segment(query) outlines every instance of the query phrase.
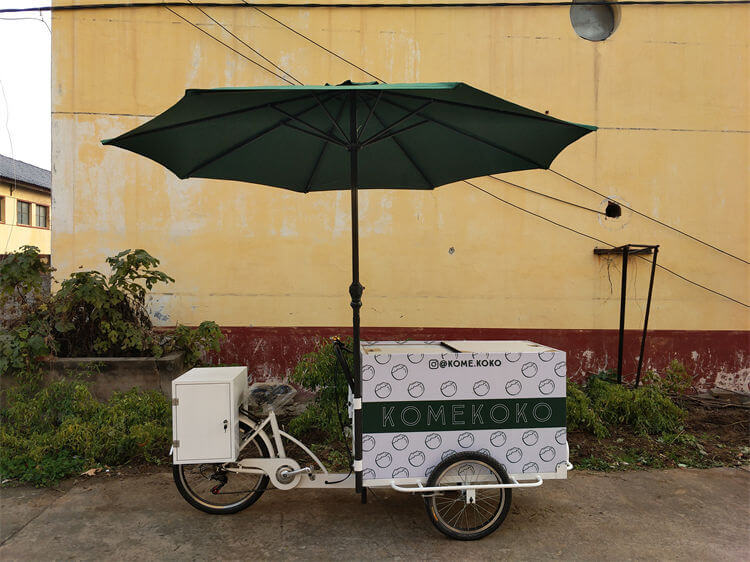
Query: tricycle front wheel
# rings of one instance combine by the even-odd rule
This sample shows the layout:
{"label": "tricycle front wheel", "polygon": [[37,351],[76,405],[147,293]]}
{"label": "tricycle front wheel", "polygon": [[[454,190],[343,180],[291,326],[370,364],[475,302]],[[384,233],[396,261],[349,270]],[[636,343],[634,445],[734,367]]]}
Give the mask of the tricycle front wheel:
{"label": "tricycle front wheel", "polygon": [[[484,489],[474,489],[472,498],[467,490],[436,492],[425,495],[425,505],[429,518],[438,530],[451,538],[461,540],[476,540],[491,534],[501,525],[507,514],[511,505],[512,493],[509,488]],[[452,455],[437,465],[430,475],[426,487],[454,486],[476,484],[509,484],[510,480],[504,468],[493,458],[484,454],[473,452],[465,452]]]}

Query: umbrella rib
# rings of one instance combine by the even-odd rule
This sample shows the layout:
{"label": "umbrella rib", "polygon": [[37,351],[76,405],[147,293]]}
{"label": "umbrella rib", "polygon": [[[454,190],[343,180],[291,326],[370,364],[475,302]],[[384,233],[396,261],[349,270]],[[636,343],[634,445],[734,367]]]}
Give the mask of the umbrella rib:
{"label": "umbrella rib", "polygon": [[420,111],[432,104],[435,100],[429,100],[414,110],[409,110],[409,113],[383,129],[369,138],[362,142],[362,146],[375,142],[386,133],[394,127],[404,122],[414,115],[418,115]]}
{"label": "umbrella rib", "polygon": [[371,145],[387,139],[419,126],[431,122],[426,119],[413,124],[391,132],[384,135],[378,134],[376,138],[373,138],[364,142],[361,146],[363,147]]}
{"label": "umbrella rib", "polygon": [[[319,100],[318,96],[313,93],[312,96],[324,111],[329,118],[341,134],[342,138],[350,142],[354,142],[353,139],[350,140],[339,124],[337,120],[333,118],[333,117],[323,103]],[[330,133],[332,136],[333,132],[333,128],[331,128]],[[329,98],[327,101],[333,98]],[[340,119],[340,112],[339,117]]]}
{"label": "umbrella rib", "polygon": [[312,125],[292,114],[272,104],[271,108],[279,112],[293,120],[300,123],[305,126],[309,127],[311,129],[324,137],[329,139],[333,142],[345,143],[347,137],[344,137],[345,141],[342,141],[331,134],[327,133],[321,129]]}
{"label": "umbrella rib", "polygon": [[[547,169],[548,167],[532,160],[501,145],[492,142],[479,136],[457,128],[442,121],[422,114],[418,114],[419,116],[424,118],[452,131],[482,143],[517,158],[525,161],[531,164],[535,167],[543,169]],[[405,109],[402,106],[390,100],[386,99],[385,101],[401,109]]]}
{"label": "umbrella rib", "polygon": [[[393,141],[412,165],[419,173],[429,187],[434,187],[434,183],[428,178],[426,174],[409,153],[395,137],[393,137]],[[377,121],[383,126],[385,126],[383,122],[373,109],[373,114]],[[367,102],[364,103],[367,105]]]}
{"label": "umbrella rib", "polygon": [[[254,135],[236,144],[216,155],[204,161],[197,166],[188,171],[184,176],[179,176],[184,179],[193,175],[194,173],[208,165],[249,144],[284,125],[287,125],[288,120],[280,121],[260,131]],[[311,110],[316,106],[313,105],[299,112],[296,116],[301,115]]]}
{"label": "umbrella rib", "polygon": [[[231,116],[266,108],[277,102],[269,102],[262,105],[239,109],[208,116],[197,118],[182,122],[140,131],[137,129],[110,140],[121,140],[128,139],[146,134],[150,134],[164,131],[184,126],[187,126],[212,120]],[[282,101],[281,103],[288,103],[305,99],[309,96],[304,95]]]}
{"label": "umbrella rib", "polygon": [[[310,189],[311,183],[318,169],[323,157],[325,152],[330,144],[324,143],[322,148],[313,167],[312,171],[305,185],[305,193],[309,193]],[[338,116],[336,120],[340,119],[341,116],[346,105],[345,100],[341,105],[339,109]],[[331,126],[331,133],[333,129]]]}
{"label": "umbrella rib", "polygon": [[[378,94],[372,107],[369,112],[367,117],[359,132],[358,137],[356,140],[359,141],[359,137],[363,134],[382,96],[383,91],[381,89]],[[365,101],[365,105],[367,105]]]}
{"label": "umbrella rib", "polygon": [[[459,102],[434,98],[429,98],[439,103],[487,111],[519,117],[542,121],[546,123],[564,125],[583,128],[593,130],[597,129],[595,127],[573,123],[545,115],[530,115],[514,111],[498,109],[475,105]],[[390,95],[411,99],[420,100],[425,99],[424,97],[401,93],[402,92],[389,92]]]}
{"label": "umbrella rib", "polygon": [[332,143],[347,148],[347,144],[344,143],[333,137],[328,136],[311,131],[295,126],[291,124],[287,121],[280,123],[280,126],[285,126],[289,128],[293,129],[306,134]]}

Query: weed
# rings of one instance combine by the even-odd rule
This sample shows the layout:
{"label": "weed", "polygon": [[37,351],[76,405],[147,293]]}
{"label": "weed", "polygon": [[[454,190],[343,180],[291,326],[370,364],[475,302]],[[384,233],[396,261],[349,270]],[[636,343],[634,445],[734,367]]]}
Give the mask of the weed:
{"label": "weed", "polygon": [[631,427],[638,434],[657,434],[676,431],[681,427],[684,419],[684,411],[672,401],[660,387],[652,385],[636,389],[631,389],[621,385],[613,384],[604,381],[599,378],[591,378],[586,387],[586,396],[591,400],[591,407],[605,424]]}
{"label": "weed", "polygon": [[23,384],[6,391],[7,406],[0,411],[0,471],[2,478],[10,478],[36,485],[46,485],[94,466],[122,464],[132,460],[161,462],[168,449],[171,438],[171,408],[167,398],[155,391],[139,391],[135,389],[124,393],[115,393],[107,403],[100,403],[92,396],[87,383],[74,379],[54,382],[44,388]]}
{"label": "weed", "polygon": [[[324,443],[329,444],[343,441],[341,424],[347,425],[348,415],[347,407],[348,385],[335,356],[332,342],[327,342],[314,351],[304,356],[296,366],[291,376],[291,381],[316,393],[315,398],[302,414],[291,420],[289,428],[294,434],[300,436],[313,431],[322,437]],[[351,345],[350,341],[346,344]]]}
{"label": "weed", "polygon": [[599,415],[593,408],[589,398],[579,385],[569,380],[567,387],[567,398],[566,402],[567,412],[567,428],[572,431],[575,430],[584,430],[589,432],[600,438],[605,437],[609,434],[609,431],[602,421]]}

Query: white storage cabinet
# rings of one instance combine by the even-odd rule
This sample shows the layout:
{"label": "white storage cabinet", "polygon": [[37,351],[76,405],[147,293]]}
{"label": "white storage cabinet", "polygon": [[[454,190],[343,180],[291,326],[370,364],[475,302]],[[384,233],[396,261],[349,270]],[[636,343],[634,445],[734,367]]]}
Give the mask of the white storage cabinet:
{"label": "white storage cabinet", "polygon": [[248,390],[246,367],[219,367],[215,368],[194,368],[172,381],[173,407],[173,464],[182,464],[230,462],[236,460],[239,452],[239,408],[246,405]]}

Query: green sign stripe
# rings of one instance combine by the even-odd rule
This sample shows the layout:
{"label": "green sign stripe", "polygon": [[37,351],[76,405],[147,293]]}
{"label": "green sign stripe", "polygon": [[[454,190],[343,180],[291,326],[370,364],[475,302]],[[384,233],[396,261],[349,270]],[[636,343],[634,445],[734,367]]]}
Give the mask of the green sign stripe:
{"label": "green sign stripe", "polygon": [[554,398],[508,399],[498,400],[413,401],[383,402],[369,402],[363,404],[363,433],[372,433],[444,431],[561,427],[566,426],[566,405],[564,397]]}

